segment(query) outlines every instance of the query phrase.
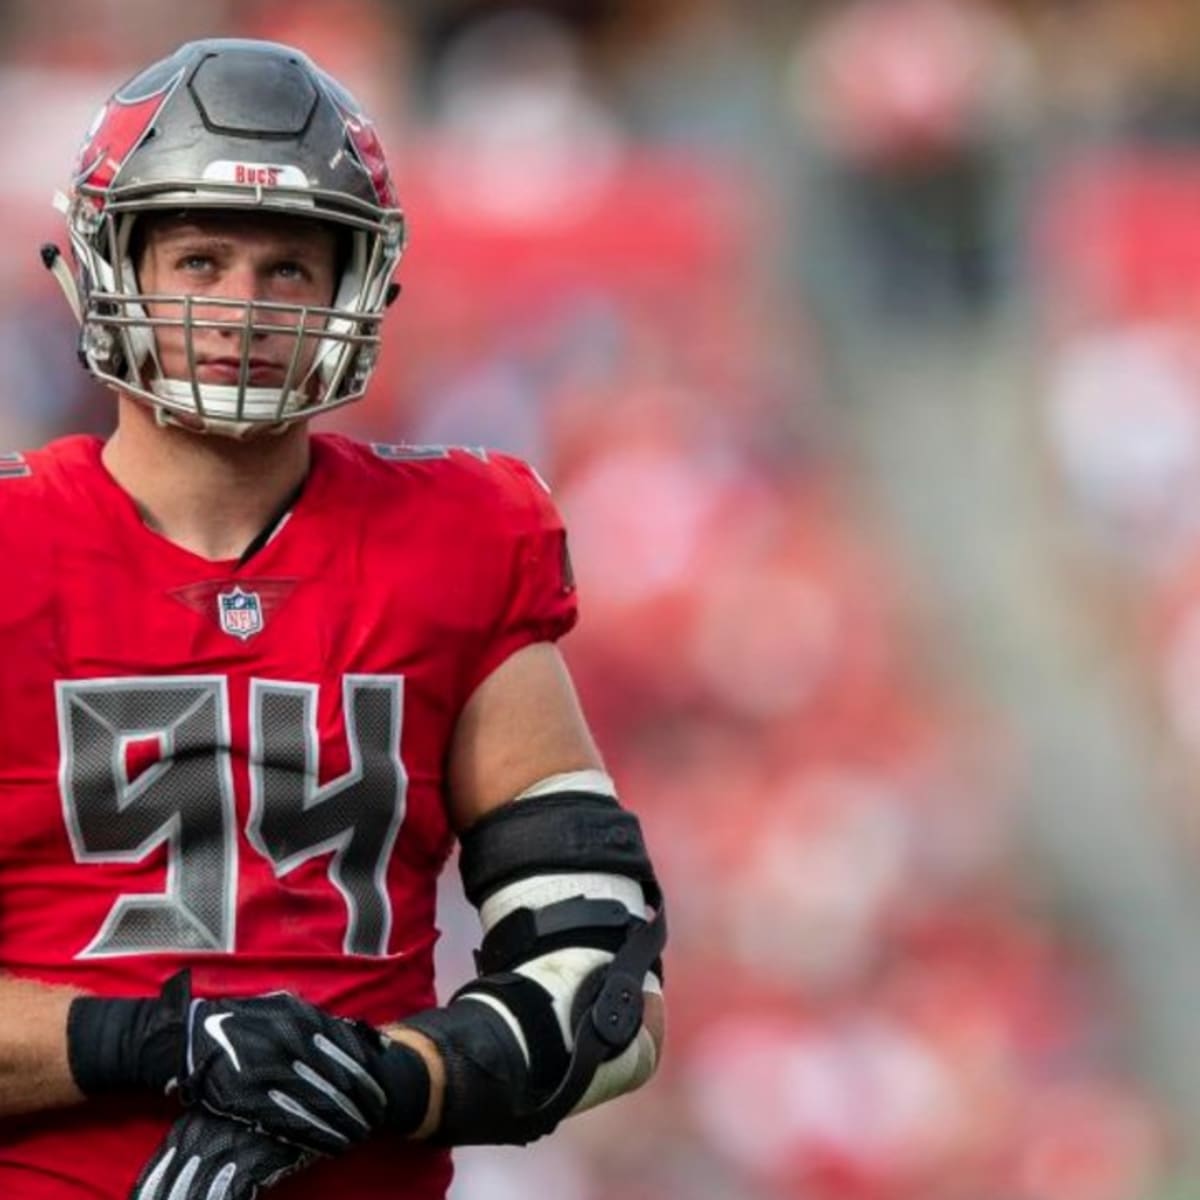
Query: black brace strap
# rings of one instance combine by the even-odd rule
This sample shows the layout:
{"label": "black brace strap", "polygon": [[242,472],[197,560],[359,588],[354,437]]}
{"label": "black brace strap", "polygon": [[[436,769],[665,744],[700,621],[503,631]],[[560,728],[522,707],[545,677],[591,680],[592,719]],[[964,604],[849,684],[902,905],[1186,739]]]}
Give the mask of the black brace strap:
{"label": "black brace strap", "polygon": [[464,997],[488,995],[500,1001],[517,1020],[531,1046],[530,1057],[530,1076],[532,1085],[540,1094],[557,1084],[570,1064],[556,1016],[545,1000],[545,992],[540,986],[524,976],[509,971],[470,981],[451,997],[451,1003]]}
{"label": "black brace strap", "polygon": [[477,970],[483,975],[506,970],[541,954],[567,946],[586,946],[615,952],[625,940],[627,928],[635,919],[622,901],[571,897],[538,909],[520,908],[507,915],[489,930],[475,956]]}
{"label": "black brace strap", "polygon": [[581,872],[612,872],[640,881],[649,903],[657,908],[660,894],[636,815],[624,810],[615,799],[593,793],[564,791],[511,802],[489,813],[463,834],[461,841],[460,870],[467,898],[476,907],[506,884],[538,874]]}

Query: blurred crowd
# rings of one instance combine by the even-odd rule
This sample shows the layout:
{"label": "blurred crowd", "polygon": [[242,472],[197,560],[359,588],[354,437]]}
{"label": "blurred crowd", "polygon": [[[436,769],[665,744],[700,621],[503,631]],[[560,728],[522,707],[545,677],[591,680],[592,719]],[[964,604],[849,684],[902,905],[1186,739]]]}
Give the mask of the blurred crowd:
{"label": "blurred crowd", "polygon": [[[76,365],[70,317],[39,268],[38,242],[62,237],[48,203],[94,110],[115,81],[185,37],[217,33],[279,38],[307,49],[376,112],[411,223],[412,241],[372,396],[338,415],[335,426],[373,440],[488,445],[525,455],[551,483],[570,530],[583,619],[564,647],[613,774],[644,822],[671,906],[669,1053],[652,1088],[576,1121],[530,1152],[474,1151],[460,1155],[459,1200],[543,1194],[579,1200],[1148,1200],[1187,1180],[1173,1113],[1131,1051],[1125,998],[1105,959],[1036,899],[1012,810],[1023,754],[971,684],[929,667],[920,598],[901,548],[882,535],[859,484],[838,393],[840,363],[860,343],[979,325],[1025,304],[1037,327],[1041,453],[1091,556],[1084,574],[1122,597],[1119,619],[1144,630],[1144,666],[1181,741],[1200,756],[1200,231],[1200,73],[1194,70],[1200,21],[1185,0],[851,0],[810,4],[685,0],[648,5],[258,1],[200,6],[145,0],[6,5],[0,36],[0,97],[16,118],[2,124],[0,346],[6,381],[0,440],[11,449],[111,422],[111,405]],[[447,893],[445,983],[467,970],[475,916]]]}

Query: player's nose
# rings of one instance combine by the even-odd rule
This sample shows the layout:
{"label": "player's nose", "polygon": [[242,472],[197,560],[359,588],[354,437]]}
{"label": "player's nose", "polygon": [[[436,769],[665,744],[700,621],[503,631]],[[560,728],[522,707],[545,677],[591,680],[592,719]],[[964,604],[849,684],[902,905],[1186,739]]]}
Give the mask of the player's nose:
{"label": "player's nose", "polygon": [[[269,319],[269,314],[254,311],[251,305],[266,298],[264,282],[254,263],[247,261],[234,261],[228,265],[208,292],[206,297],[211,319],[222,322],[221,333],[228,337],[241,337],[247,323],[260,324]],[[256,332],[255,337],[265,336]]]}

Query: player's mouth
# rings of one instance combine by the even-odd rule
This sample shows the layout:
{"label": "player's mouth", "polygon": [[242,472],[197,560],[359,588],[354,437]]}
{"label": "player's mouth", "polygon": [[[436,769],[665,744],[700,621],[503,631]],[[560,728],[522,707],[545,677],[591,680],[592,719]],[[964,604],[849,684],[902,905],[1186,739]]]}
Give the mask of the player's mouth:
{"label": "player's mouth", "polygon": [[[237,385],[242,377],[242,358],[235,356],[202,359],[197,365],[197,376],[200,382],[227,385]],[[282,384],[286,372],[284,367],[268,359],[251,358],[247,366],[246,383],[251,387],[278,386]]]}

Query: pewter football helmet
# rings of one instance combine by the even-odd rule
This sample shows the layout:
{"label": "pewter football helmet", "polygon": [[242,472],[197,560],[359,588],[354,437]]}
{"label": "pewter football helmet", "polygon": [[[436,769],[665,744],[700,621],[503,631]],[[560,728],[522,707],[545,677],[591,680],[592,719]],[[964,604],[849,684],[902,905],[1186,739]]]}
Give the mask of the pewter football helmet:
{"label": "pewter football helmet", "polygon": [[[73,274],[54,246],[43,248],[43,259],[62,285],[81,324],[81,359],[96,377],[154,405],[161,419],[234,436],[312,416],[361,397],[377,360],[381,317],[395,290],[390,281],[404,246],[404,222],[373,124],[346,90],[298,50],[265,41],[216,39],[187,43],[122,86],[98,112],[80,150],[70,196],[62,197],[76,269]],[[335,295],[328,309],[249,300],[237,304],[191,297],[141,294],[131,256],[131,237],[138,218],[152,211],[243,210],[295,215],[331,223],[344,231],[346,251]],[[195,378],[193,330],[227,328],[240,332],[242,369],[237,384],[202,383]],[[249,386],[250,344],[254,333],[293,334],[296,343],[285,378],[279,387]],[[183,327],[191,378],[168,378],[161,371],[154,329],[165,324]],[[317,344],[306,369],[308,340]],[[149,317],[147,299],[160,315]]]}

